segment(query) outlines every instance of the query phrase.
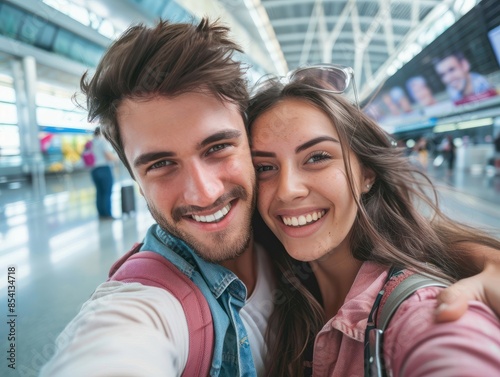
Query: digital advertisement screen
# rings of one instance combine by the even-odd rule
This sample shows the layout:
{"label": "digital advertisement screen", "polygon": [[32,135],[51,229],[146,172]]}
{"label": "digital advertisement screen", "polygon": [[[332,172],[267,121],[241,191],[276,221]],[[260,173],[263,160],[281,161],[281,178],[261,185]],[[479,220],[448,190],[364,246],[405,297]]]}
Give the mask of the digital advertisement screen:
{"label": "digital advertisement screen", "polygon": [[481,2],[416,56],[387,81],[377,94],[364,106],[364,111],[383,126],[395,129],[402,126],[414,124],[431,125],[438,117],[451,116],[479,104],[486,106],[489,104],[499,106],[500,102],[500,25],[500,17],[494,16],[500,14],[500,2]]}

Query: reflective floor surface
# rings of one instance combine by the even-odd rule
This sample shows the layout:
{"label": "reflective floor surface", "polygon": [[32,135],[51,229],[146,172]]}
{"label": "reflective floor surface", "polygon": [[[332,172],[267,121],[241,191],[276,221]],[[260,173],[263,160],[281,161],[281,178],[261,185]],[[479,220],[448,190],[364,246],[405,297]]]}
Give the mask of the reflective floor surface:
{"label": "reflective floor surface", "polygon": [[[87,172],[77,174],[46,177],[46,194],[42,198],[32,191],[28,183],[13,183],[0,185],[0,321],[0,342],[2,346],[0,356],[0,376],[37,376],[39,369],[54,352],[54,340],[100,282],[106,280],[108,271],[113,262],[136,242],[141,240],[149,226],[153,221],[147,210],[144,200],[136,193],[137,212],[132,216],[120,216],[120,182],[116,182],[113,194],[114,215],[120,219],[98,221],[94,204],[94,188]],[[500,236],[500,176],[477,175],[461,172],[432,171],[439,185],[443,208],[451,216],[459,220],[492,229]],[[15,371],[9,368],[10,343],[9,336],[15,336]],[[15,279],[15,291],[7,289]]]}

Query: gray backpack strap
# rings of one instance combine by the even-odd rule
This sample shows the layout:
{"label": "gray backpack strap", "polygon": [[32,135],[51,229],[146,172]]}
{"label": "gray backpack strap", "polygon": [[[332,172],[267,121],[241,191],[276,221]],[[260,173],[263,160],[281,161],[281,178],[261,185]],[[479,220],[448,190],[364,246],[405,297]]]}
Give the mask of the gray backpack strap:
{"label": "gray backpack strap", "polygon": [[433,279],[423,275],[417,274],[412,274],[398,284],[390,294],[382,308],[379,318],[377,327],[384,332],[392,317],[402,302],[405,300],[419,289],[432,286],[439,287],[447,287],[447,285],[441,281]]}
{"label": "gray backpack strap", "polygon": [[387,282],[376,301],[372,310],[372,314],[374,310],[380,303],[382,296],[388,295],[385,303],[381,305],[377,323],[373,323],[373,325],[368,327],[365,336],[365,376],[374,377],[383,377],[387,375],[383,361],[383,334],[393,316],[402,302],[418,290],[422,288],[434,286],[437,287],[447,287],[448,285],[441,281],[419,274],[412,274],[401,281],[391,289],[386,290],[389,282]]}

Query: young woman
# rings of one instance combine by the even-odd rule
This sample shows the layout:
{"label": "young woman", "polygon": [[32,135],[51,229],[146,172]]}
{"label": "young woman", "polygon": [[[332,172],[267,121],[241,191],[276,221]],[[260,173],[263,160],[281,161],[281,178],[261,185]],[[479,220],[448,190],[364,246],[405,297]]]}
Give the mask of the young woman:
{"label": "young woman", "polygon": [[[411,165],[386,133],[345,96],[353,75],[346,67],[322,66],[299,70],[287,78],[288,82],[270,79],[252,99],[248,112],[253,157],[258,179],[258,209],[264,221],[283,245],[290,257],[278,253],[275,257],[279,262],[284,277],[280,287],[282,297],[300,296],[303,300],[276,300],[277,311],[272,319],[276,341],[270,352],[270,376],[301,376],[307,342],[319,331],[314,346],[313,375],[318,376],[363,376],[366,323],[377,296],[387,280],[391,267],[403,268],[403,276],[416,272],[451,282],[474,274],[481,267],[463,263],[467,256],[465,246],[474,243],[500,250],[500,241],[477,230],[453,221],[442,213],[436,203],[437,194],[429,180]],[[468,311],[456,322],[438,324],[432,319],[439,287],[422,288],[401,304],[385,332],[383,349],[385,368],[392,376],[484,376],[500,375],[500,322],[487,305],[470,301]],[[320,292],[314,298],[301,282],[313,272]],[[255,230],[256,238],[265,232],[265,228]]]}

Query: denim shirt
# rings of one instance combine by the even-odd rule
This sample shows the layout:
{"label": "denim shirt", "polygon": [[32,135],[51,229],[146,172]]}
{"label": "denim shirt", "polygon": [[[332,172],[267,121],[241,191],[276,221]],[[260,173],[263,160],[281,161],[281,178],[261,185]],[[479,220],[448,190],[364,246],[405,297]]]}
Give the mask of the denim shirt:
{"label": "denim shirt", "polygon": [[184,241],[168,233],[157,224],[149,228],[141,249],[155,252],[163,256],[173,264],[196,284],[206,299],[210,308],[213,320],[214,330],[214,348],[210,376],[238,376],[245,377],[256,376],[256,373],[247,334],[240,316],[239,311],[245,303],[247,293],[245,285],[231,271],[220,265],[208,262],[199,257]]}

